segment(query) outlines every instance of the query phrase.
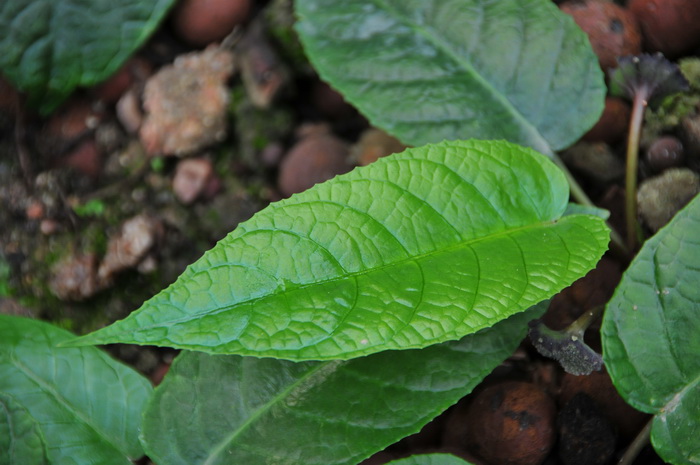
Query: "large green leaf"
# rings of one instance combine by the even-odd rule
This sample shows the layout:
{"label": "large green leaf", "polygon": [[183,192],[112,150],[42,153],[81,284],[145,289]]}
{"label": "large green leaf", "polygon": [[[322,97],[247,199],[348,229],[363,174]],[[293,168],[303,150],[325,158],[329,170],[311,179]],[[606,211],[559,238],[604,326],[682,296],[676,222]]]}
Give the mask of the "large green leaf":
{"label": "large green leaf", "polygon": [[25,408],[15,401],[10,395],[0,392],[0,465],[41,465],[48,464],[44,439],[38,424]]}
{"label": "large green leaf", "polygon": [[596,122],[602,111],[606,91],[602,72],[585,34],[549,0],[347,0],[297,0],[296,10],[300,20],[297,29],[309,58],[322,77],[335,87],[376,125],[386,130],[408,144],[417,145],[438,141],[470,138],[505,139],[535,148],[546,153],[569,146]]}
{"label": "large green leaf", "polygon": [[602,328],[604,360],[615,385],[626,401],[636,408],[645,412],[656,414],[652,429],[652,441],[660,456],[673,464],[700,464],[700,197],[697,197],[666,226],[645,244],[626,272],[606,310]]}
{"label": "large green leaf", "polygon": [[347,361],[313,362],[294,362],[238,356],[214,356],[196,352],[183,352],[175,361],[164,381],[156,390],[145,412],[142,441],[149,456],[157,463],[172,465],[274,464],[279,465],[352,465],[421,428],[426,423],[472,390],[483,378],[515,349],[524,336],[527,321],[538,316],[544,310],[542,306],[514,316],[493,327],[457,341],[432,346],[421,350],[389,351]]}
{"label": "large green leaf", "polygon": [[450,454],[440,453],[434,453],[430,454],[426,454],[414,455],[403,459],[393,460],[386,465],[470,465],[470,463],[462,459]]}
{"label": "large green leaf", "polygon": [[119,342],[162,345],[214,353],[230,353],[301,360],[349,358],[389,349],[417,348],[461,337],[491,325],[554,294],[593,268],[608,244],[608,229],[600,218],[579,214],[559,219],[568,204],[568,189],[563,174],[545,156],[507,142],[455,141],[412,149],[359,169],[270,206],[239,227],[185,271],[177,281],[124,320],[82,338],[83,345]]}
{"label": "large green leaf", "polygon": [[117,70],[130,55],[145,41],[162,19],[174,0],[12,0],[0,2],[0,71],[19,89],[28,93],[30,103],[38,106],[45,113],[51,111],[78,86],[88,86],[104,80]]}
{"label": "large green leaf", "polygon": [[113,360],[96,348],[55,348],[55,344],[74,338],[71,333],[40,321],[0,315],[0,393],[11,396],[14,401],[22,406],[36,422],[45,441],[51,463],[57,465],[131,465],[131,460],[144,454],[138,440],[138,428],[143,407],[152,390],[147,380],[129,368]]}

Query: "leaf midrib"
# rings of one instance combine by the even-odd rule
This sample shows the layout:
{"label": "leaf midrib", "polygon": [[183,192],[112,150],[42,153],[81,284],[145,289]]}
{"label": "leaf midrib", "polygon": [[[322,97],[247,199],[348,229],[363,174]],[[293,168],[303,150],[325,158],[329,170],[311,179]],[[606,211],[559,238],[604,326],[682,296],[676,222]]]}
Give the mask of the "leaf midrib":
{"label": "leaf midrib", "polygon": [[[535,223],[501,231],[492,234],[463,241],[428,252],[410,256],[378,266],[344,274],[323,280],[316,281],[292,287],[287,286],[283,289],[274,291],[258,297],[238,301],[232,304],[200,313],[188,315],[182,318],[170,320],[166,323],[147,325],[140,325],[137,330],[147,330],[189,321],[204,316],[211,316],[226,312],[242,304],[252,304],[258,301],[288,292],[300,290],[320,285],[348,279],[378,271],[383,269],[396,267],[409,262],[415,262],[439,253],[444,253],[483,241],[494,240],[522,231],[552,226],[569,218],[581,215],[570,215],[566,217]],[[208,269],[204,269],[197,273],[206,273]],[[124,333],[121,331],[115,334]]]}
{"label": "leaf midrib", "polygon": [[531,138],[531,147],[545,154],[549,157],[552,152],[550,144],[539,131],[520,111],[510,100],[507,95],[499,91],[474,68],[471,63],[453,51],[449,43],[443,40],[439,37],[430,33],[427,29],[413,22],[407,17],[388,5],[384,0],[373,0],[377,6],[386,10],[392,14],[407,26],[425,38],[437,48],[451,58],[465,71],[473,76],[478,84],[490,95],[506,109],[528,134]]}
{"label": "leaf midrib", "polygon": [[87,418],[79,411],[48,383],[41,377],[35,373],[19,359],[13,356],[12,359],[14,365],[40,388],[45,393],[55,399],[58,404],[76,417],[84,424],[90,427],[102,440],[116,451],[126,457],[120,446],[116,445],[110,438],[105,435],[103,431]]}
{"label": "leaf midrib", "polygon": [[236,440],[236,438],[245,432],[249,428],[260,418],[272,409],[276,405],[285,399],[298,387],[317,373],[329,367],[329,365],[344,365],[347,361],[334,360],[336,361],[330,361],[318,362],[318,365],[312,368],[305,374],[295,380],[270,399],[257,409],[253,415],[247,420],[236,428],[214,448],[202,465],[211,465],[215,463],[214,461],[225,448]]}

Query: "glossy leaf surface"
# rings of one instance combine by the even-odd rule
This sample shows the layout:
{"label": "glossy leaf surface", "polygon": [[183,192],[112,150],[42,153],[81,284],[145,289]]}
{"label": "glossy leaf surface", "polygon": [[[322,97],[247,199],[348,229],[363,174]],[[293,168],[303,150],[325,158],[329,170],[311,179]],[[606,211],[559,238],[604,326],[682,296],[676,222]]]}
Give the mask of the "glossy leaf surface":
{"label": "glossy leaf surface", "polygon": [[50,112],[78,86],[89,86],[104,80],[114,73],[139,46],[143,44],[162,19],[175,0],[9,0],[0,2],[0,61],[0,70],[18,89],[27,93],[30,103],[37,105],[42,112]]}
{"label": "glossy leaf surface", "polygon": [[434,453],[432,454],[425,454],[415,455],[402,459],[390,461],[387,465],[471,465],[470,463],[460,458],[450,454],[438,453]]}
{"label": "glossy leaf surface", "polygon": [[10,395],[0,392],[0,465],[43,465],[49,463],[46,454],[46,448],[42,434],[38,424],[25,408],[15,401]]}
{"label": "glossy leaf surface", "polygon": [[420,145],[431,142],[469,138],[506,139],[547,153],[570,145],[595,123],[602,112],[606,90],[602,72],[585,34],[549,0],[354,0],[339,2],[335,0],[301,0],[295,3],[299,20],[297,29],[307,54],[320,76],[338,90],[377,126],[386,130],[407,144]]}
{"label": "glossy leaf surface", "polygon": [[177,281],[124,320],[82,338],[78,343],[97,344],[119,342],[162,345],[214,353],[230,353],[300,360],[350,358],[390,349],[418,348],[475,333],[554,294],[594,267],[608,244],[608,229],[600,218],[580,214],[561,218],[569,197],[565,178],[552,162],[537,152],[504,142],[454,141],[413,149],[383,159],[270,206],[241,225],[183,273]]}
{"label": "glossy leaf surface", "polygon": [[456,341],[432,346],[421,350],[389,351],[348,361],[298,362],[235,356],[214,356],[196,352],[184,352],[178,356],[162,384],[157,388],[145,412],[142,439],[148,455],[157,463],[172,465],[258,465],[274,463],[278,465],[355,465],[363,459],[414,432],[469,392],[494,368],[512,353],[524,336],[528,320],[542,314],[544,305],[513,316],[493,327]]}
{"label": "glossy leaf surface", "polygon": [[29,319],[0,315],[0,392],[10,396],[28,412],[39,427],[47,448],[49,461],[53,464],[110,465],[128,465],[143,454],[137,435],[142,410],[152,390],[149,382],[131,369],[115,361],[96,348],[55,348],[55,344],[74,338],[73,334],[43,322]]}
{"label": "glossy leaf surface", "polygon": [[700,337],[700,198],[698,196],[666,226],[646,242],[626,272],[606,310],[602,328],[604,359],[609,373],[620,394],[634,407],[645,412],[656,414],[652,429],[652,442],[661,457],[674,464],[700,464]]}

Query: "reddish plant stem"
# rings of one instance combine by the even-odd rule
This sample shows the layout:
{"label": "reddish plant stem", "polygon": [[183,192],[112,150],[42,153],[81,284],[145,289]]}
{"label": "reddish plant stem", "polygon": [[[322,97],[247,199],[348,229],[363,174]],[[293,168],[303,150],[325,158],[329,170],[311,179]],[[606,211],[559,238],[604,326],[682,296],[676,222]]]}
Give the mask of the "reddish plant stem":
{"label": "reddish plant stem", "polygon": [[637,203],[636,199],[639,143],[644,112],[647,105],[648,92],[644,89],[640,89],[635,95],[633,102],[628,138],[626,161],[625,194],[625,209],[627,236],[627,245],[630,251],[634,250],[640,241],[639,234],[639,228],[637,220]]}

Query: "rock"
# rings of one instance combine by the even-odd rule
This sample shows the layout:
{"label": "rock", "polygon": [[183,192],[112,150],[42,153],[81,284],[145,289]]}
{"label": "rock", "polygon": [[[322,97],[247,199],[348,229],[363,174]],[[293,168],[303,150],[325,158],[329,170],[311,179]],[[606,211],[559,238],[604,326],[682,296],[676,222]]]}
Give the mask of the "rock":
{"label": "rock", "polygon": [[49,284],[50,289],[53,294],[61,300],[70,301],[81,301],[91,297],[97,293],[102,288],[98,285],[97,274],[97,256],[93,253],[72,255],[57,264],[53,269]]}
{"label": "rock", "polygon": [[531,383],[510,381],[497,384],[486,388],[475,396],[467,412],[468,431],[467,442],[471,451],[480,456],[489,463],[503,465],[538,465],[542,463],[553,447],[555,440],[554,422],[555,418],[555,405],[551,398],[542,390]]}
{"label": "rock", "polygon": [[394,137],[379,129],[375,128],[369,128],[362,133],[357,143],[352,146],[351,151],[351,158],[356,161],[358,165],[365,166],[373,162],[382,157],[405,150],[407,147]]}
{"label": "rock", "polygon": [[129,268],[136,267],[154,245],[162,234],[162,225],[159,221],[142,213],[124,222],[119,233],[109,239],[106,254],[99,267],[97,274],[100,283],[107,283],[111,281],[113,275]]}
{"label": "rock", "polygon": [[665,171],[660,175],[646,180],[640,185],[637,194],[638,207],[640,216],[651,231],[655,233],[670,221],[672,217],[690,201],[700,190],[700,175],[686,168],[673,168]]}
{"label": "rock", "polygon": [[205,158],[192,158],[183,160],[178,163],[173,181],[173,190],[176,197],[184,204],[190,204],[200,197],[213,177],[214,173],[212,164],[210,160]]}
{"label": "rock", "polygon": [[134,89],[130,89],[122,95],[116,104],[116,110],[117,118],[126,131],[130,134],[137,134],[142,123],[143,119],[143,113],[140,105],[140,101],[136,91]]}
{"label": "rock", "polygon": [[331,134],[311,134],[297,142],[287,154],[280,165],[280,170],[278,180],[278,188],[283,195],[287,196],[304,191],[316,184],[327,180],[337,175],[350,171],[352,167],[348,160],[349,150],[347,144]]}
{"label": "rock", "polygon": [[635,16],[626,9],[611,2],[603,0],[586,0],[581,2],[571,1],[564,3],[560,7],[563,12],[571,15],[580,28],[588,35],[593,49],[598,57],[602,69],[606,70],[617,66],[617,57],[628,55],[635,55],[641,53],[641,46],[642,36]]}
{"label": "rock", "polygon": [[263,109],[269,108],[273,102],[279,98],[289,86],[291,75],[289,70],[267,38],[262,22],[256,20],[247,29],[245,34],[236,48],[237,62],[241,71],[241,77],[248,96],[255,107]]}
{"label": "rock", "polygon": [[178,57],[173,64],[165,67],[148,80],[144,92],[144,107],[146,114],[140,130],[140,137],[147,152],[152,155],[183,155],[194,152],[224,139],[226,135],[227,122],[226,117],[229,100],[229,93],[225,85],[233,70],[233,59],[230,53],[215,46],[211,46],[201,52],[193,53]]}
{"label": "rock", "polygon": [[220,41],[233,31],[235,26],[243,23],[248,19],[251,9],[251,0],[180,0],[174,10],[171,17],[173,29],[180,38],[195,46],[201,46]]}

